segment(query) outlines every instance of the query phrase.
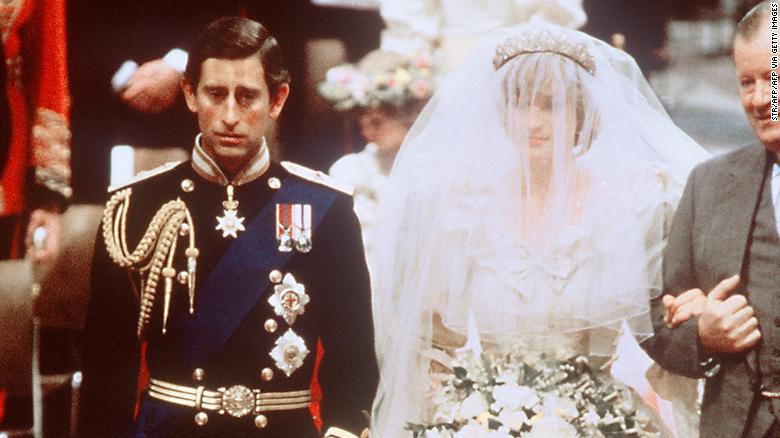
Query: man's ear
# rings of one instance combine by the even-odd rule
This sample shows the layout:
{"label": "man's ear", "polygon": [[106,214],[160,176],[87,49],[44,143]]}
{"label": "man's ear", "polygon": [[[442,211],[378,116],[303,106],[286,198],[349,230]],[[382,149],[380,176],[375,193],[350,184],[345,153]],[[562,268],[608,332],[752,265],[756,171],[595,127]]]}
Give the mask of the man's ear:
{"label": "man's ear", "polygon": [[195,95],[196,89],[195,91],[184,76],[181,81],[181,85],[187,106],[192,113],[197,113],[197,100]]}
{"label": "man's ear", "polygon": [[290,90],[290,85],[285,83],[281,84],[275,96],[272,100],[270,109],[269,114],[272,119],[277,119],[280,115],[286,101],[289,96]]}

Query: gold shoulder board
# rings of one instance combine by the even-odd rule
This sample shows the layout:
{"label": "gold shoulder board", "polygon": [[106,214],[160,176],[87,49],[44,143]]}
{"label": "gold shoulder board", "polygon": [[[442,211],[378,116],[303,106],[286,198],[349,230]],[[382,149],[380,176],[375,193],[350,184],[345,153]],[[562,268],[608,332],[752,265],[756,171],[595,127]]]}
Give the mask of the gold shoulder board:
{"label": "gold shoulder board", "polygon": [[108,187],[108,193],[122,189],[135,184],[141,181],[166,172],[171,170],[183,162],[180,160],[178,161],[171,161],[152,169],[142,171],[137,174],[128,181],[118,185]]}
{"label": "gold shoulder board", "polygon": [[350,185],[334,178],[328,175],[323,172],[314,170],[292,162],[286,161],[279,163],[290,173],[304,179],[330,188],[341,192],[351,196],[353,194],[354,188]]}

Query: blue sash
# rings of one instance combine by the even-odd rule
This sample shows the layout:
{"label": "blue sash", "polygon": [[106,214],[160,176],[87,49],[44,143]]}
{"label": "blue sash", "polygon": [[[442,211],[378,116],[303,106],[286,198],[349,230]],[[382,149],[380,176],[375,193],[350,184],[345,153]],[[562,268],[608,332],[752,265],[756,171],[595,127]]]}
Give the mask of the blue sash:
{"label": "blue sash", "polygon": [[184,338],[183,350],[190,367],[202,366],[215,353],[221,349],[270,285],[269,272],[274,269],[282,270],[285,265],[293,256],[295,252],[279,252],[275,234],[275,204],[310,204],[312,212],[312,235],[337,196],[335,192],[297,178],[286,178],[280,188],[229,248],[197,292],[195,314]]}

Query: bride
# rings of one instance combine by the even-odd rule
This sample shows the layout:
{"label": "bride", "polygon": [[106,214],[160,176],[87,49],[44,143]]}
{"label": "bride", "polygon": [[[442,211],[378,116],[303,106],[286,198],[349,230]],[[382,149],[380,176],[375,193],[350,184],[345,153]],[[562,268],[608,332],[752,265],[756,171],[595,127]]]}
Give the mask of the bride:
{"label": "bride", "polygon": [[394,237],[375,242],[374,315],[381,380],[372,418],[372,435],[383,437],[402,437],[407,422],[426,422],[435,409],[428,396],[437,371],[446,369],[453,352],[464,344],[469,318],[475,320],[484,348],[502,351],[519,346],[530,354],[612,356],[622,325],[627,323],[638,342],[652,336],[648,300],[660,294],[660,260],[667,226],[690,169],[707,154],[672,123],[629,55],[584,34],[544,23],[498,30],[484,39],[460,68],[448,78],[421,115],[404,142],[392,172],[389,192],[380,208],[377,235]]}

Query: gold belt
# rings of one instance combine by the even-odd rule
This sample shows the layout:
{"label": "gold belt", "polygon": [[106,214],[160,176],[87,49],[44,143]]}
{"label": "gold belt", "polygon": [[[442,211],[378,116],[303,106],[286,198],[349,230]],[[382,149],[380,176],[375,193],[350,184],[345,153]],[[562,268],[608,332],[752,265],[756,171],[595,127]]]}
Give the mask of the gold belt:
{"label": "gold belt", "polygon": [[242,417],[251,413],[257,414],[265,412],[282,411],[308,408],[311,400],[311,394],[310,390],[279,392],[263,392],[258,389],[251,389],[240,385],[214,390],[209,390],[202,386],[191,387],[174,384],[155,379],[150,379],[149,395],[153,398],[178,405],[194,408],[199,411],[205,410],[216,411],[220,414],[228,414],[234,417]]}

